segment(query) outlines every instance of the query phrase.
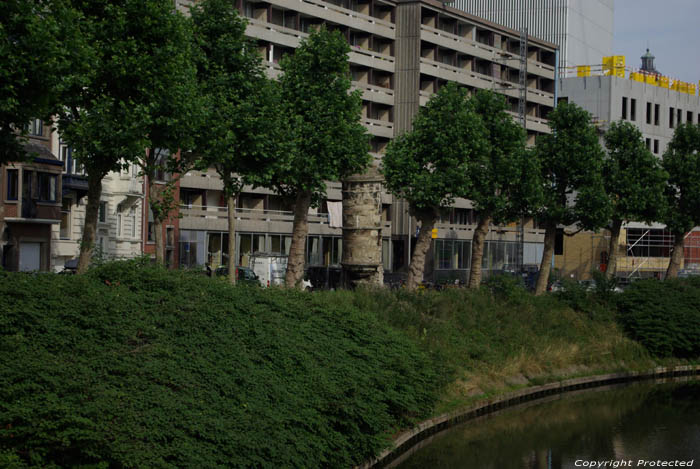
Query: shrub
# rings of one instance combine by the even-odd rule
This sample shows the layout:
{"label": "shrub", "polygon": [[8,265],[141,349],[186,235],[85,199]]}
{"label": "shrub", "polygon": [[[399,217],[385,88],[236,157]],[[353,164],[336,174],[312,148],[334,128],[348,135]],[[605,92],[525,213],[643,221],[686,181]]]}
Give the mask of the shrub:
{"label": "shrub", "polygon": [[639,281],[630,285],[618,299],[618,317],[626,332],[634,339],[640,342],[653,354],[659,356],[696,357],[700,356],[700,279],[695,278],[684,280],[675,279],[662,282],[654,280]]}
{"label": "shrub", "polygon": [[220,280],[131,261],[106,263],[83,276],[0,274],[0,404],[0,463],[16,467],[267,467],[350,467],[381,451],[393,431],[429,414],[444,379],[436,374],[430,357],[407,338],[380,321],[376,312],[363,311],[353,305],[324,303],[313,294],[285,290],[233,287]]}

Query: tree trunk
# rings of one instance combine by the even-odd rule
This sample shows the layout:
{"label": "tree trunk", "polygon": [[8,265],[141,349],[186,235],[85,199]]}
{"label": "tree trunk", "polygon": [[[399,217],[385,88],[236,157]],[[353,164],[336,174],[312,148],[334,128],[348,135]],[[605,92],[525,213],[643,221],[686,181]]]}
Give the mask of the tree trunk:
{"label": "tree trunk", "polygon": [[294,210],[294,216],[292,240],[285,279],[285,285],[290,288],[298,287],[303,279],[305,263],[305,253],[306,241],[308,230],[308,212],[311,202],[311,192],[301,192],[297,195]]}
{"label": "tree trunk", "polygon": [[684,259],[684,239],[685,233],[682,232],[678,233],[674,233],[674,245],[670,261],[669,266],[666,273],[666,279],[677,278],[682,263]]}
{"label": "tree trunk", "polygon": [[413,255],[410,262],[406,285],[407,289],[414,290],[423,280],[423,274],[426,254],[430,246],[432,238],[432,230],[434,227],[436,219],[436,215],[434,211],[427,211],[416,215],[421,224],[421,226],[418,238],[415,245]]}
{"label": "tree trunk", "polygon": [[86,272],[91,261],[96,239],[96,231],[100,202],[102,187],[101,183],[102,179],[102,174],[88,174],[88,182],[87,203],[83,233],[80,245],[80,251],[77,269],[77,273],[81,274]]}
{"label": "tree trunk", "polygon": [[612,222],[611,232],[611,236],[610,240],[608,261],[606,271],[606,276],[611,279],[615,277],[619,253],[619,238],[622,224],[622,220],[616,219]]}
{"label": "tree trunk", "polygon": [[471,289],[476,289],[480,286],[482,275],[482,262],[484,246],[485,245],[484,241],[488,231],[491,220],[491,216],[487,214],[479,215],[478,224],[473,236],[471,254],[471,263],[468,287]]}
{"label": "tree trunk", "polygon": [[235,208],[236,200],[235,196],[229,196],[227,200],[228,208],[228,260],[227,264],[228,270],[228,277],[229,281],[232,285],[236,285],[236,249],[235,214]]}
{"label": "tree trunk", "polygon": [[164,265],[164,240],[162,227],[164,215],[161,212],[161,191],[162,191],[161,186],[152,182],[151,178],[148,178],[148,184],[149,202],[153,215],[153,219],[152,221],[154,229],[156,263],[159,265]]}
{"label": "tree trunk", "polygon": [[556,234],[556,223],[549,222],[546,227],[544,243],[544,248],[543,255],[537,280],[535,290],[535,295],[540,295],[546,292],[551,268],[551,264],[555,246]]}

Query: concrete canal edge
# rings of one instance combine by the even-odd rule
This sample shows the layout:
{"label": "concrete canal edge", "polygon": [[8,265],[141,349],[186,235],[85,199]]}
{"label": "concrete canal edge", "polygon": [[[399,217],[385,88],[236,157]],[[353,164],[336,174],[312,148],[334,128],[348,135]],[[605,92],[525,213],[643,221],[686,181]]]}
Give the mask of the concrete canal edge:
{"label": "concrete canal edge", "polygon": [[382,467],[395,459],[421,441],[445,429],[463,422],[516,405],[535,400],[548,396],[583,389],[650,379],[700,375],[700,365],[687,365],[672,367],[657,367],[651,370],[640,372],[628,372],[607,374],[569,379],[532,387],[524,388],[489,399],[482,400],[467,408],[454,411],[421,422],[411,429],[403,432],[393,439],[392,447],[385,450],[378,456],[356,467],[355,469],[367,469],[375,467]]}

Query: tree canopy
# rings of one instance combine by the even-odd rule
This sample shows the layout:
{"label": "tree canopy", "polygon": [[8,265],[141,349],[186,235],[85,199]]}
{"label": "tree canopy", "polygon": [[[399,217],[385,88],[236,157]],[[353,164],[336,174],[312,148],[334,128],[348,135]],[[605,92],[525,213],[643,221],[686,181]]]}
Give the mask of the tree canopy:
{"label": "tree canopy", "polygon": [[409,201],[411,214],[421,222],[420,233],[410,265],[407,286],[412,289],[421,281],[425,258],[431,239],[431,232],[440,209],[450,207],[456,197],[466,197],[472,189],[474,179],[482,171],[488,143],[485,129],[481,120],[467,100],[467,91],[452,82],[432,96],[425,107],[420,108],[414,119],[412,129],[390,142],[382,162],[382,169],[388,191]]}
{"label": "tree canopy", "polygon": [[557,225],[575,226],[581,229],[597,230],[610,220],[611,208],[605,192],[602,176],[603,160],[603,151],[600,145],[597,129],[592,125],[590,114],[575,104],[562,102],[548,116],[551,134],[544,134],[539,136],[536,143],[536,153],[541,170],[542,192],[542,203],[535,211],[538,220],[546,225],[544,253],[536,286],[536,294],[541,294],[546,290],[554,247]]}
{"label": "tree canopy", "polygon": [[690,123],[678,125],[664,154],[663,165],[669,176],[666,191],[667,210],[663,220],[667,227],[675,235],[675,244],[666,277],[671,278],[677,276],[683,257],[683,239],[686,233],[692,230],[695,226],[700,225],[700,126]]}

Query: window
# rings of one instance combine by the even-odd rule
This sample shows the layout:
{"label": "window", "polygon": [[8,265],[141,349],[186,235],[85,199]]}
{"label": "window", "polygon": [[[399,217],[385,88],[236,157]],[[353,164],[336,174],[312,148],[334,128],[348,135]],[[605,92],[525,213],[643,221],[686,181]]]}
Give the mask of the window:
{"label": "window", "polygon": [[69,166],[71,157],[72,149],[67,145],[61,143],[59,153],[60,159],[63,163],[63,174],[67,173],[71,169]]}
{"label": "window", "polygon": [[659,116],[660,112],[660,106],[659,104],[655,104],[654,107],[654,124],[655,126],[659,126],[660,118]]}
{"label": "window", "polygon": [[674,121],[675,111],[673,107],[669,107],[669,128],[673,128],[674,126]]}
{"label": "window", "polygon": [[632,121],[636,121],[636,99],[631,99],[630,110],[630,120]]}
{"label": "window", "polygon": [[682,111],[681,109],[677,109],[677,114],[676,125],[680,125],[682,121]]}
{"label": "window", "polygon": [[40,119],[34,119],[27,124],[26,129],[28,134],[32,136],[43,136],[43,121]]}
{"label": "window", "polygon": [[654,139],[653,148],[653,152],[656,154],[660,153],[659,152],[659,141],[658,139]]}
{"label": "window", "polygon": [[691,111],[687,111],[686,120],[686,122],[692,124],[693,122],[693,112]]}
{"label": "window", "polygon": [[122,236],[123,226],[123,219],[122,212],[118,210],[117,213],[117,236],[120,237]]}
{"label": "window", "polygon": [[7,200],[18,200],[18,169],[7,169],[6,174],[6,180],[7,192],[6,194]]}
{"label": "window", "polygon": [[137,237],[136,236],[136,211],[135,207],[131,207],[130,210],[129,214],[130,226],[131,224],[130,232],[130,236],[133,238]]}
{"label": "window", "polygon": [[100,202],[98,213],[98,221],[101,223],[105,223],[106,221],[107,206],[107,202]]}
{"label": "window", "polygon": [[174,257],[174,251],[175,241],[174,236],[175,230],[173,226],[166,226],[166,252],[165,259],[166,267],[170,267],[173,265]]}
{"label": "window", "polygon": [[626,97],[622,97],[622,101],[621,118],[623,119],[627,119],[627,99]]}
{"label": "window", "polygon": [[652,122],[652,103],[648,102],[646,104],[646,122],[647,124],[651,124]]}
{"label": "window", "polygon": [[434,244],[435,252],[435,266],[436,270],[467,269],[470,267],[471,241],[450,240],[436,239]]}
{"label": "window", "polygon": [[149,204],[148,214],[147,225],[147,242],[151,242],[151,243],[155,242],[155,225],[153,221],[154,219],[154,215],[150,206]]}
{"label": "window", "polygon": [[649,150],[651,150],[651,140],[650,138],[646,138],[645,141],[646,148]]}
{"label": "window", "polygon": [[557,255],[563,255],[564,253],[564,230],[562,229],[557,229],[555,239],[555,245],[554,254]]}
{"label": "window", "polygon": [[71,235],[71,211],[72,199],[64,197],[62,201],[61,216],[59,235],[61,239],[70,239]]}
{"label": "window", "polygon": [[284,235],[270,235],[270,252],[288,255],[290,251],[292,237]]}
{"label": "window", "polygon": [[166,149],[156,149],[152,150],[157,154],[155,165],[154,177],[154,181],[165,182],[170,180],[170,174],[166,170],[170,157],[170,152]]}
{"label": "window", "polygon": [[57,182],[58,176],[54,174],[44,173],[38,173],[39,183],[39,200],[46,202],[57,202]]}

